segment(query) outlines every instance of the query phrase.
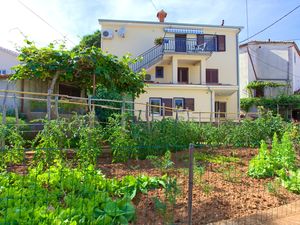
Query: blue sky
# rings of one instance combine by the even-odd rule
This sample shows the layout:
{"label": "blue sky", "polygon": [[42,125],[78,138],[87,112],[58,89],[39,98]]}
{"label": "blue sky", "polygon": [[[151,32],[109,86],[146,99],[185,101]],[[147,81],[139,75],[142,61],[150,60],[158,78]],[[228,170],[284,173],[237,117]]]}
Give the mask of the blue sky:
{"label": "blue sky", "polygon": [[[16,45],[21,46],[24,34],[41,46],[55,40],[63,39],[62,34],[68,37],[72,41],[67,41],[69,48],[78,42],[83,35],[91,33],[100,28],[98,22],[98,18],[107,19],[142,20],[151,21],[157,21],[156,15],[157,10],[164,9],[168,14],[166,21],[171,22],[193,23],[206,24],[220,24],[223,18],[225,21],[225,25],[231,25],[244,26],[244,30],[240,33],[240,40],[247,38],[246,25],[246,0],[153,0],[153,4],[150,0],[0,0],[1,15],[0,26],[1,30],[0,41],[0,45],[12,49]],[[249,18],[249,33],[250,35],[262,29],[295,7],[300,4],[300,0],[248,0]],[[256,36],[255,40],[288,40],[297,39],[298,45],[300,44],[300,9],[299,9],[260,35]],[[38,14],[54,27],[57,31],[52,29],[22,5],[19,1],[21,1]]]}

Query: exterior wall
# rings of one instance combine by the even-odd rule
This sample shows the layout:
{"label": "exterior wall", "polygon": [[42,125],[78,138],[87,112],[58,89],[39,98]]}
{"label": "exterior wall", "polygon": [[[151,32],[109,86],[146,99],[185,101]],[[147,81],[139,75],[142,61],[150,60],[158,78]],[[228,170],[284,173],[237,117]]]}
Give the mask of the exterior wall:
{"label": "exterior wall", "polygon": [[[146,89],[146,93],[142,94],[139,98],[136,99],[136,103],[144,103],[142,104],[135,104],[135,110],[142,110],[141,118],[142,120],[146,120],[145,113],[146,106],[144,105],[148,102],[149,104],[149,98],[175,98],[173,97],[182,98],[194,98],[194,103],[195,111],[207,112],[211,112],[211,108],[210,93],[208,90],[194,89],[173,88],[155,87],[156,88],[147,87]],[[179,113],[179,116],[184,118],[185,120],[187,116],[185,111],[184,113]],[[202,121],[207,121],[208,119],[207,120],[208,115],[206,115],[202,114]],[[156,119],[161,119],[161,117],[156,115],[153,117]],[[192,116],[197,118],[198,118],[197,114]],[[175,119],[175,113],[174,111],[173,116]],[[138,116],[138,112],[136,112],[136,116]]]}
{"label": "exterior wall", "polygon": [[293,92],[298,91],[300,88],[300,56],[298,52],[297,52],[295,48],[292,48],[292,65],[293,65],[292,67],[293,85]]}
{"label": "exterior wall", "polygon": [[17,59],[17,55],[16,53],[12,53],[8,50],[5,50],[0,47],[0,75],[2,70],[6,70],[6,74],[12,74],[13,72],[14,71],[10,68],[12,67],[19,64],[19,61]]}

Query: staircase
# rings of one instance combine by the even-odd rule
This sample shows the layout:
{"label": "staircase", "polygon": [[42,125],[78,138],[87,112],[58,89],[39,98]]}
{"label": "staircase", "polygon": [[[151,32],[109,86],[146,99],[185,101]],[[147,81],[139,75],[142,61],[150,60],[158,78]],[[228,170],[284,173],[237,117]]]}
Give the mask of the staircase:
{"label": "staircase", "polygon": [[147,69],[156,63],[160,61],[163,55],[164,50],[163,45],[156,45],[140,55],[136,58],[138,58],[142,59],[134,64],[131,64],[130,67],[134,72],[138,72],[143,68]]}

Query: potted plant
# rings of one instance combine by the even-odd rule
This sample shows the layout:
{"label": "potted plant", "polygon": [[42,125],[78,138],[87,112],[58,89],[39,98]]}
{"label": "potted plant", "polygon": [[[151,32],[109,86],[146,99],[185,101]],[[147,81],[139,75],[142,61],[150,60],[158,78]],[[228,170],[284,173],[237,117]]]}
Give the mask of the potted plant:
{"label": "potted plant", "polygon": [[154,42],[155,45],[162,45],[163,43],[163,37],[159,37],[155,39]]}

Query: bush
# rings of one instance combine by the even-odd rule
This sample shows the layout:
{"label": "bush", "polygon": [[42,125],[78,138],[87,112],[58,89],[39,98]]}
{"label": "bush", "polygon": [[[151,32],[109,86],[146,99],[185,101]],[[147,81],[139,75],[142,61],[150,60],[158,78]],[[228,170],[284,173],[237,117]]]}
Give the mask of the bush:
{"label": "bush", "polygon": [[287,170],[294,169],[296,165],[296,154],[291,141],[289,132],[284,132],[281,142],[278,141],[276,133],[274,134],[272,146],[272,150],[269,151],[265,142],[261,140],[261,146],[258,155],[251,160],[249,164],[249,168],[248,172],[249,176],[256,178],[261,178],[272,177],[280,172],[277,171],[283,170],[283,171]]}

